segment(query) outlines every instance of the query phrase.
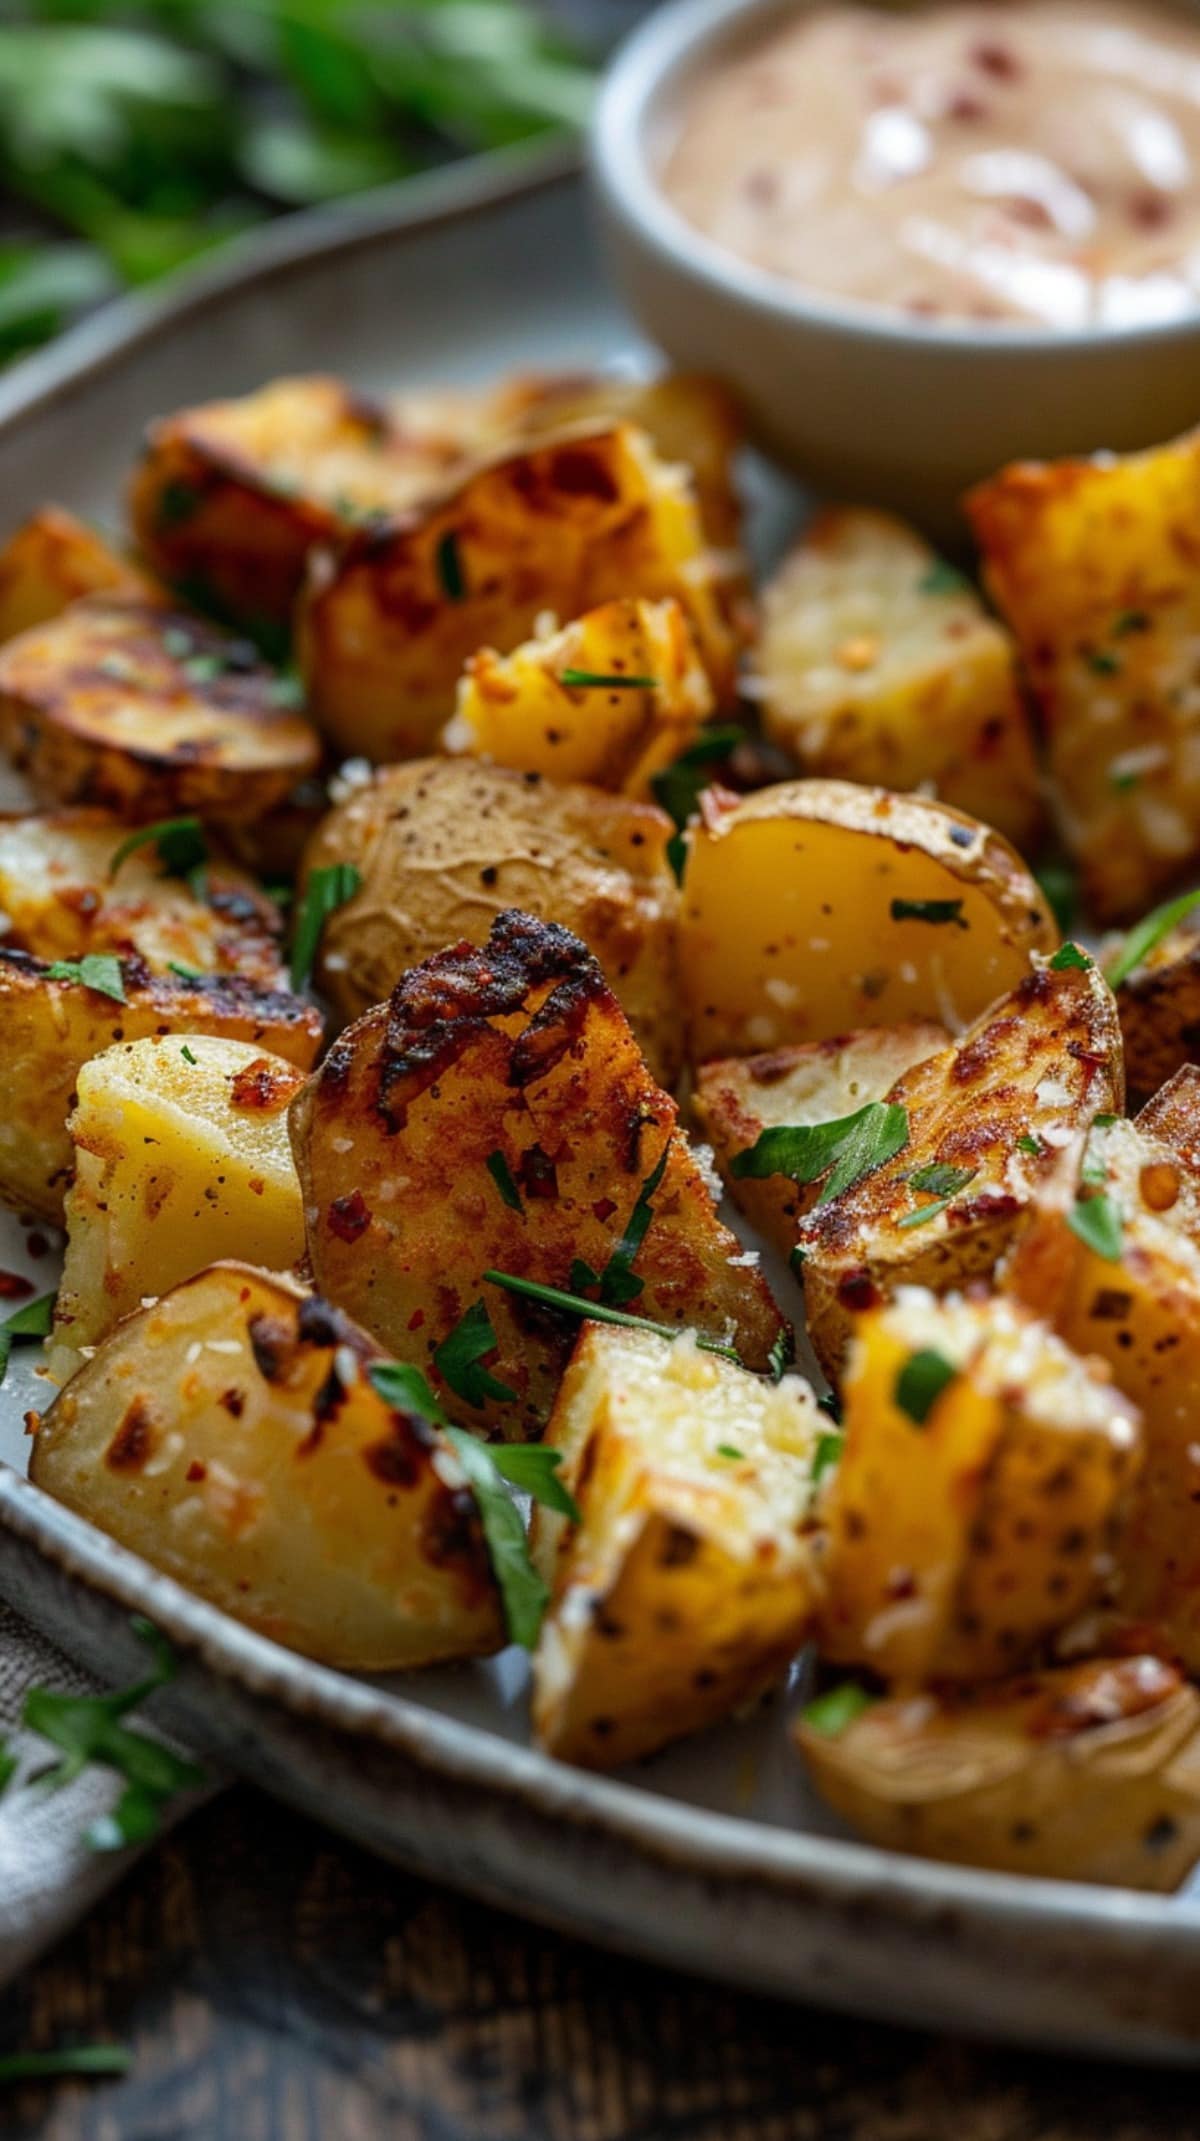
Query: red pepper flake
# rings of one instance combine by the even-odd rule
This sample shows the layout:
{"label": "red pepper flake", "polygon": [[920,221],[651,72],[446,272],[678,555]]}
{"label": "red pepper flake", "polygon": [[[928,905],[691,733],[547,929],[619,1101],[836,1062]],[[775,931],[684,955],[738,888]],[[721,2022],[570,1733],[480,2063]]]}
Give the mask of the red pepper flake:
{"label": "red pepper flake", "polygon": [[33,1283],[26,1278],[11,1272],[0,1270],[0,1300],[23,1300],[34,1292]]}
{"label": "red pepper flake", "polygon": [[194,1460],[189,1464],[185,1477],[189,1483],[201,1483],[207,1478],[207,1467],[202,1461]]}
{"label": "red pepper flake", "polygon": [[370,1214],[360,1190],[356,1190],[347,1196],[333,1199],[328,1209],[328,1223],[331,1233],[339,1240],[345,1243],[352,1243],[358,1240],[370,1225]]}
{"label": "red pepper flake", "polygon": [[1171,219],[1173,210],[1171,201],[1161,193],[1148,189],[1131,196],[1128,206],[1129,219],[1139,228],[1150,230],[1162,228]]}
{"label": "red pepper flake", "polygon": [[409,1331],[419,1330],[425,1322],[425,1312],[423,1308],[417,1308],[411,1316],[407,1327]]}
{"label": "red pepper flake", "polygon": [[976,67],[997,80],[1014,80],[1019,78],[1024,70],[1021,62],[1011,47],[998,41],[980,40],[972,49],[970,57]]}
{"label": "red pepper flake", "polygon": [[603,1224],[617,1211],[617,1204],[606,1196],[592,1205],[592,1214],[597,1222]]}

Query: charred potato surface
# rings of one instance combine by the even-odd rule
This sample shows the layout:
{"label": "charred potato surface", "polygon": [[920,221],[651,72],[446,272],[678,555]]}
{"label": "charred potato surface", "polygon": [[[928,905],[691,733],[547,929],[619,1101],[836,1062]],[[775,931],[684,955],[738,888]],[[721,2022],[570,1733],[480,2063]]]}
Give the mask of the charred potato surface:
{"label": "charred potato surface", "polygon": [[49,504],[30,516],[0,549],[0,643],[53,619],[85,596],[114,591],[137,595],[148,591],[147,577],[112,548],[97,532],[63,509]]}

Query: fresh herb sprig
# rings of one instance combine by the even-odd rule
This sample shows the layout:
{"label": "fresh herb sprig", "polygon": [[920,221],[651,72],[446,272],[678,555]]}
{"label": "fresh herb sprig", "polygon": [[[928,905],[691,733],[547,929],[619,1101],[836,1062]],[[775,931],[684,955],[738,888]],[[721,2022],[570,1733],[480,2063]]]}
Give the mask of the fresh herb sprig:
{"label": "fresh herb sprig", "polygon": [[600,1302],[620,1307],[637,1298],[644,1291],[644,1281],[632,1268],[653,1219],[653,1198],[661,1184],[671,1152],[671,1141],[669,1136],[659,1160],[642,1185],[621,1238],[601,1272],[597,1273],[581,1258],[573,1262],[570,1274],[570,1291],[580,1293],[595,1286]]}
{"label": "fresh herb sprig", "polygon": [[86,954],[78,961],[64,960],[52,962],[46,969],[47,978],[75,983],[122,1003],[127,1001],[120,959],[116,955],[102,954]]}
{"label": "fresh herb sprig", "polygon": [[133,2052],[127,2047],[108,2042],[70,2046],[39,2052],[32,2051],[0,2055],[0,2085],[11,2085],[23,2082],[74,2077],[117,2076],[127,2073],[133,2063]]}
{"label": "fresh herb sprig", "polygon": [[24,1303],[0,1324],[0,1384],[6,1375],[14,1343],[40,1342],[48,1336],[52,1328],[55,1296],[52,1292]]}
{"label": "fresh herb sprig", "polygon": [[745,731],[730,725],[707,729],[671,764],[653,775],[651,785],[655,799],[672,820],[676,831],[667,844],[666,854],[677,879],[682,880],[686,859],[685,830],[705,788],[710,785],[713,766],[728,758],[731,752],[745,740]]}
{"label": "fresh herb sprig", "polygon": [[818,1124],[770,1126],[761,1133],[754,1145],[733,1158],[730,1171],[738,1178],[761,1179],[780,1174],[807,1185],[828,1172],[817,1203],[827,1203],[894,1158],[909,1140],[908,1114],[902,1106],[872,1101],[850,1115]]}
{"label": "fresh herb sprig", "polygon": [[154,846],[165,875],[186,879],[197,897],[204,899],[207,888],[205,871],[208,855],[206,839],[199,819],[194,816],[181,816],[136,829],[121,842],[110,859],[108,871],[109,880],[114,881],[128,858],[148,845]]}
{"label": "fresh herb sprig", "polygon": [[1139,967],[1164,938],[1200,905],[1200,888],[1196,888],[1154,909],[1129,931],[1120,947],[1104,966],[1105,977],[1111,988],[1116,989]]}
{"label": "fresh herb sprig", "polygon": [[313,870],[308,878],[295,926],[290,972],[292,989],[299,991],[308,984],[325,924],[332,914],[354,897],[361,888],[361,874],[354,865],[342,862]]}
{"label": "fresh herb sprig", "polygon": [[[603,1302],[590,1300],[581,1295],[490,1268],[483,1273],[483,1281],[518,1296],[581,1319],[606,1323],[626,1328],[645,1330],[672,1340],[683,1334],[679,1327],[664,1324]],[[734,1347],[692,1331],[697,1347],[742,1366],[740,1356]]]}

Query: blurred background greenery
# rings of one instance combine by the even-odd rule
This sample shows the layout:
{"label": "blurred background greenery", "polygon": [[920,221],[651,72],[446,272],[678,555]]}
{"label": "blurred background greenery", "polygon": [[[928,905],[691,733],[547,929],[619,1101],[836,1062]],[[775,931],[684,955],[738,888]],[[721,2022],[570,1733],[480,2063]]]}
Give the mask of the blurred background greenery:
{"label": "blurred background greenery", "polygon": [[31,349],[109,294],[156,280],[274,214],[337,199],[457,155],[578,129],[587,118],[597,54],[631,12],[624,0],[450,0],[147,0],[127,6],[89,0],[0,0],[0,363]]}

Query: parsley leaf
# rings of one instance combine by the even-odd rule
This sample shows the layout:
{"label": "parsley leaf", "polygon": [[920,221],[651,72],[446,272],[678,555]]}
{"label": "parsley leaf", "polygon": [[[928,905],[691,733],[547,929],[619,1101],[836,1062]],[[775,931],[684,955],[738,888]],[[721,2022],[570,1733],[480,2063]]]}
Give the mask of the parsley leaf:
{"label": "parsley leaf", "polygon": [[185,1042],[181,1047],[180,1053],[183,1060],[193,1067],[197,1064],[198,1059],[188,1045]]}
{"label": "parsley leaf", "polygon": [[412,1414],[440,1427],[449,1425],[445,1410],[422,1370],[416,1364],[396,1362],[375,1362],[368,1369],[368,1378],[384,1402],[400,1411]]}
{"label": "parsley leaf", "polygon": [[578,669],[568,668],[559,673],[558,682],[564,686],[571,688],[637,689],[641,690],[656,689],[660,680],[650,675],[596,673]]}
{"label": "parsley leaf", "polygon": [[115,879],[129,856],[147,845],[154,845],[166,875],[187,879],[199,897],[203,895],[202,871],[207,859],[207,846],[200,820],[194,816],[183,816],[142,827],[129,834],[119,845],[110,859],[108,874],[110,882]]}
{"label": "parsley leaf", "polygon": [[897,1220],[897,1226],[902,1229],[914,1228],[931,1220],[946,1210],[955,1195],[975,1178],[977,1170],[957,1167],[940,1163],[932,1163],[915,1171],[909,1178],[910,1188],[931,1193],[935,1201],[920,1206]]}
{"label": "parsley leaf", "polygon": [[[602,1302],[589,1300],[578,1294],[489,1268],[483,1275],[484,1281],[511,1293],[586,1320],[607,1323],[626,1328],[646,1330],[671,1340],[681,1336],[683,1327],[663,1324]],[[693,1330],[691,1334],[699,1348],[741,1366],[740,1357],[734,1347],[715,1340]]]}
{"label": "parsley leaf", "polygon": [[716,1446],[716,1454],[730,1461],[744,1461],[744,1453],[736,1447],[729,1444],[721,1443]]}
{"label": "parsley leaf", "polygon": [[1105,966],[1105,976],[1114,991],[1135,971],[1166,936],[1200,904],[1199,887],[1157,907],[1140,921],[1127,935],[1122,946]]}
{"label": "parsley leaf", "polygon": [[1119,658],[1108,649],[1093,649],[1084,656],[1088,668],[1095,674],[1105,676],[1117,675],[1120,671],[1121,665]]}
{"label": "parsley leaf", "polygon": [[857,1683],[846,1680],[811,1700],[801,1712],[801,1720],[806,1727],[824,1737],[836,1738],[878,1699]]}
{"label": "parsley leaf", "polygon": [[970,580],[945,560],[937,559],[925,571],[918,583],[918,593],[943,594],[973,592]]}
{"label": "parsley leaf", "polygon": [[827,1203],[894,1157],[909,1140],[909,1120],[903,1107],[872,1101],[850,1115],[824,1123],[797,1126],[777,1125],[763,1130],[754,1146],[734,1157],[730,1170],[736,1178],[763,1179],[775,1174],[784,1174],[801,1183],[810,1183],[832,1168],[818,1202]]}
{"label": "parsley leaf", "polygon": [[778,1383],[793,1360],[795,1352],[794,1333],[786,1325],[780,1332],[770,1347],[767,1358],[767,1370],[772,1381]]}
{"label": "parsley leaf", "polygon": [[957,1375],[958,1371],[952,1362],[934,1348],[919,1349],[907,1359],[897,1376],[894,1388],[894,1401],[915,1425],[924,1426],[930,1412],[941,1394]]}
{"label": "parsley leaf", "polygon": [[1132,633],[1142,633],[1150,629],[1151,621],[1149,614],[1143,610],[1128,610],[1121,613],[1114,619],[1111,629],[1111,637],[1122,637]]}
{"label": "parsley leaf", "polygon": [[831,1428],[820,1433],[815,1444],[811,1472],[813,1485],[818,1484],[828,1472],[836,1466],[840,1460],[845,1438],[841,1428]]}
{"label": "parsley leaf", "polygon": [[474,1407],[482,1407],[488,1400],[515,1402],[517,1393],[493,1376],[482,1365],[483,1358],[497,1350],[498,1341],[484,1302],[480,1298],[464,1315],[433,1353],[434,1364],[445,1382],[464,1402]]}
{"label": "parsley leaf", "polygon": [[120,960],[115,955],[101,954],[87,954],[77,961],[55,961],[46,968],[47,978],[74,982],[122,1003],[127,1002]]}
{"label": "parsley leaf", "polygon": [[562,1460],[561,1451],[539,1444],[502,1444],[489,1446],[488,1453],[495,1468],[505,1480],[520,1490],[529,1494],[532,1500],[567,1517],[575,1524],[582,1523],[582,1514],[573,1496],[557,1476]]}
{"label": "parsley leaf", "polygon": [[1088,970],[1094,965],[1090,955],[1074,942],[1067,941],[1048,961],[1049,970],[1056,972],[1075,970]]}
{"label": "parsley leaf", "polygon": [[1035,1158],[1042,1157],[1043,1148],[1040,1139],[1035,1135],[1027,1133],[1018,1138],[1016,1149],[1024,1155]]}
{"label": "parsley leaf", "polygon": [[911,919],[931,924],[952,924],[966,930],[969,926],[962,913],[963,899],[935,900],[911,900],[899,898],[891,900],[890,913],[893,920]]}
{"label": "parsley leaf", "polygon": [[309,980],[325,922],[339,908],[353,898],[361,888],[361,874],[354,865],[342,862],[313,870],[306,884],[294,934],[290,974],[292,988],[299,992]]}
{"label": "parsley leaf", "polygon": [[11,1354],[12,1345],[16,1342],[39,1342],[49,1335],[52,1328],[55,1294],[49,1293],[24,1304],[0,1324],[0,1384],[4,1380]]}
{"label": "parsley leaf", "polygon": [[496,1185],[503,1203],[509,1208],[521,1214],[524,1209],[520,1194],[504,1153],[497,1148],[486,1158],[486,1168]]}
{"label": "parsley leaf", "polygon": [[126,2047],[116,2044],[98,2043],[65,2047],[55,2050],[0,2055],[0,2084],[75,2076],[121,2075],[129,2070],[133,2062],[133,2053]]}
{"label": "parsley leaf", "polygon": [[533,1650],[549,1598],[549,1590],[530,1559],[524,1524],[498,1470],[492,1451],[467,1430],[450,1427],[444,1430],[460,1462],[476,1502],[492,1567],[501,1595],[509,1640],[527,1649]]}
{"label": "parsley leaf", "polygon": [[1068,934],[1074,923],[1078,906],[1078,884],[1076,873],[1066,861],[1052,861],[1043,865],[1037,874],[1037,881],[1062,934]]}
{"label": "parsley leaf", "polygon": [[442,536],[437,545],[435,556],[436,570],[443,591],[449,601],[457,603],[465,599],[466,583],[457,533],[451,529]]}
{"label": "parsley leaf", "polygon": [[671,764],[653,775],[650,785],[655,799],[677,828],[665,851],[678,880],[682,879],[686,856],[685,829],[697,806],[700,795],[710,783],[712,764],[725,759],[745,738],[745,732],[733,725],[707,729]]}
{"label": "parsley leaf", "polygon": [[622,1236],[599,1277],[588,1282],[599,1284],[601,1301],[620,1306],[636,1298],[644,1290],[644,1281],[633,1272],[633,1264],[646,1236],[653,1217],[652,1200],[661,1183],[670,1154],[671,1142],[669,1135],[659,1160],[642,1185]]}
{"label": "parsley leaf", "polygon": [[1067,1217],[1067,1222],[1072,1231],[1084,1244],[1105,1261],[1116,1262],[1121,1260],[1123,1245],[1123,1228],[1120,1210],[1108,1194],[1103,1193],[1077,1199]]}

